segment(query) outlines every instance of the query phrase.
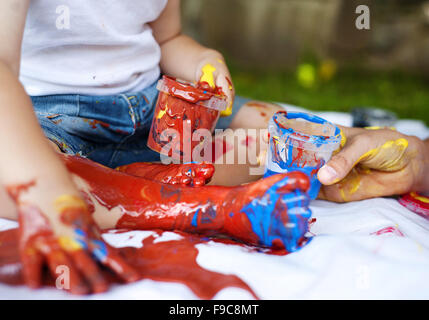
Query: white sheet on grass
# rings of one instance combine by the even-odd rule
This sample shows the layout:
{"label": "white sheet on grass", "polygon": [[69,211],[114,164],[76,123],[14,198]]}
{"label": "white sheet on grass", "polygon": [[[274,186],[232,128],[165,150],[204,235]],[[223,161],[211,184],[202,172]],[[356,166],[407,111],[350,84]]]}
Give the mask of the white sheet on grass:
{"label": "white sheet on grass", "polygon": [[[265,299],[429,299],[429,221],[401,206],[395,199],[379,198],[344,204],[338,204],[317,200],[312,202],[311,208],[316,221],[310,229],[315,236],[309,244],[298,252],[284,256],[274,256],[261,253],[250,252],[239,246],[211,242],[197,245],[199,252],[197,260],[202,267],[221,273],[236,274],[249,284],[260,298]],[[157,282],[149,280],[143,280],[133,284],[113,286],[107,293],[83,297],[76,297],[52,288],[33,291],[24,287],[13,287],[0,284],[0,299],[7,299],[197,299],[193,292],[182,284]],[[142,240],[153,233],[146,231],[131,231],[134,237],[127,233],[105,235],[105,239],[114,246],[141,246]],[[429,137],[429,130],[421,121],[403,120],[396,125],[399,131],[425,138]],[[252,298],[248,292],[235,288],[227,288],[217,294],[214,299],[248,299]],[[348,114],[325,112],[317,114],[341,125],[350,125],[352,120]],[[16,227],[16,223],[0,219],[0,230]],[[168,232],[156,241],[179,239],[178,235]],[[299,108],[288,106],[289,110]]]}

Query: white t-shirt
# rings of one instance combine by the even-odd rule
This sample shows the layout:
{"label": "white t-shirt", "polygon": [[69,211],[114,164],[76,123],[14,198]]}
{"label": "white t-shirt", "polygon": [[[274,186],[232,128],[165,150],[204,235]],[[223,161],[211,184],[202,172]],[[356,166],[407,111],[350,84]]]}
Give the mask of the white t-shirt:
{"label": "white t-shirt", "polygon": [[148,23],[157,19],[165,7],[168,0],[32,0],[29,8],[23,40],[20,79],[29,95],[43,95],[72,93],[94,95],[108,95],[140,90],[149,86],[160,76],[160,48],[153,36]]}

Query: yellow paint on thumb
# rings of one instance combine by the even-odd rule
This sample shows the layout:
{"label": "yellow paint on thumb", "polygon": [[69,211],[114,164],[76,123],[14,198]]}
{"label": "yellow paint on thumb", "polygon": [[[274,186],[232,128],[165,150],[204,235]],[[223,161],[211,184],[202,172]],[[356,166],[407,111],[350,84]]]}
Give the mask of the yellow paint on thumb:
{"label": "yellow paint on thumb", "polygon": [[216,84],[215,86],[214,74],[213,74],[216,69],[213,65],[209,64],[207,64],[203,66],[202,71],[202,75],[200,79],[201,82],[206,82],[211,86],[209,87],[215,88]]}

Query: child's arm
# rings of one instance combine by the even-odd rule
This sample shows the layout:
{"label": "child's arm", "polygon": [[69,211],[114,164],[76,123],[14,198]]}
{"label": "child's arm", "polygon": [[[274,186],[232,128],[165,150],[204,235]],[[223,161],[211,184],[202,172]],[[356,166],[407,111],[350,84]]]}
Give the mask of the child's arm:
{"label": "child's arm", "polygon": [[[212,86],[216,86],[221,87],[223,91],[228,97],[228,108],[224,115],[230,114],[234,96],[234,89],[231,80],[231,76],[223,58],[222,54],[215,50],[204,47],[189,37],[181,33],[180,0],[169,0],[165,9],[158,19],[151,24],[154,36],[161,47],[161,68],[163,72],[168,75],[190,81],[206,81]],[[213,84],[212,82],[210,78],[213,77]]]}
{"label": "child's arm", "polygon": [[[86,206],[65,167],[44,136],[33,111],[31,100],[18,80],[21,42],[29,0],[1,0],[0,5],[0,147],[1,152],[0,163],[0,180],[15,203],[18,211],[20,234],[20,253],[23,266],[23,274],[27,284],[33,287],[39,286],[41,281],[41,273],[44,263],[48,265],[54,277],[58,276],[56,266],[67,266],[70,273],[70,291],[77,293],[84,293],[90,291],[104,291],[107,287],[107,283],[99,274],[97,265],[88,252],[94,253],[98,250],[100,261],[116,271],[121,272],[128,281],[137,278],[119,258],[114,255],[112,249],[106,246],[99,235]],[[88,279],[89,287],[82,279]]]}

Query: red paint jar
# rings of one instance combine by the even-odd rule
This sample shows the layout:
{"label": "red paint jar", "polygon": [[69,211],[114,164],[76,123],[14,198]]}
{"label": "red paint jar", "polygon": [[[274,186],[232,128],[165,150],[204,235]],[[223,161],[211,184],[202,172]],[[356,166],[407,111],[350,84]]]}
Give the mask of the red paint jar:
{"label": "red paint jar", "polygon": [[401,196],[398,200],[403,206],[412,211],[426,218],[427,219],[429,219],[429,196],[424,195],[416,192],[411,192],[411,193]]}
{"label": "red paint jar", "polygon": [[212,134],[217,122],[219,118],[220,112],[226,109],[227,104],[226,97],[220,89],[212,89],[202,83],[196,84],[172,78],[164,75],[163,78],[158,82],[157,87],[159,94],[155,109],[154,116],[147,144],[149,148],[163,155],[186,162],[193,161],[192,153],[195,147],[201,144],[205,137]]}

